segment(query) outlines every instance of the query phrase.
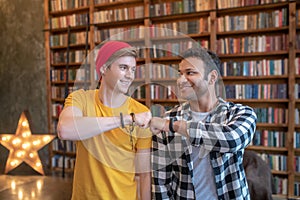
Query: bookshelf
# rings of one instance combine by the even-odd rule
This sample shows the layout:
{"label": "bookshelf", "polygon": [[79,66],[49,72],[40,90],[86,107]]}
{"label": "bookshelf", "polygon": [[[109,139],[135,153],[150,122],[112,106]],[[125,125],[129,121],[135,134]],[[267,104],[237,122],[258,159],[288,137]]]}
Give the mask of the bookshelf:
{"label": "bookshelf", "polygon": [[[219,92],[226,92],[227,100],[248,105],[254,108],[258,116],[257,130],[252,145],[247,148],[256,151],[271,166],[277,187],[276,196],[287,198],[295,198],[300,196],[300,95],[300,3],[294,0],[287,1],[283,0],[238,1],[222,0],[128,0],[122,1],[96,0],[45,0],[45,46],[47,70],[48,112],[49,131],[55,133],[57,118],[64,102],[64,96],[67,84],[69,92],[78,88],[84,83],[90,88],[95,88],[97,84],[92,59],[88,59],[88,68],[81,67],[86,55],[86,48],[92,58],[94,48],[107,38],[125,40],[139,49],[138,67],[135,82],[128,93],[146,105],[159,115],[163,106],[167,108],[177,103],[175,82],[179,60],[177,55],[183,50],[195,44],[199,44],[218,53],[222,63],[222,73],[224,89]],[[66,166],[70,166],[71,172],[75,156],[73,142],[67,141]],[[51,154],[53,163],[61,163],[60,140],[53,142]],[[70,60],[68,74],[68,81],[66,85],[66,52],[69,48]],[[71,37],[70,45],[67,45],[68,24]],[[57,164],[58,169],[62,164]]]}
{"label": "bookshelf", "polygon": [[[91,41],[89,36],[90,32],[90,8],[88,0],[68,1],[53,0],[49,1],[44,1],[45,23],[45,43],[47,70],[48,116],[48,128],[52,133],[56,133],[56,127],[59,115],[62,110],[65,97],[79,86],[84,87],[88,84],[90,85],[91,76],[89,66],[84,66],[83,62],[87,55],[89,49],[92,48]],[[50,160],[52,171],[61,171],[64,177],[65,172],[72,172],[75,161],[76,151],[75,144],[71,141],[61,141],[60,139],[56,138],[52,143],[50,154]]]}

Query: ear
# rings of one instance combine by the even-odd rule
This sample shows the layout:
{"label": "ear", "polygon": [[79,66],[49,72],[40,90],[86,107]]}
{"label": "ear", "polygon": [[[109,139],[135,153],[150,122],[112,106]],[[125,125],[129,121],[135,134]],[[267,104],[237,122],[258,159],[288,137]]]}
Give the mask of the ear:
{"label": "ear", "polygon": [[216,70],[212,70],[208,75],[209,84],[213,84],[214,85],[218,78],[218,74]]}
{"label": "ear", "polygon": [[105,70],[104,71],[104,67],[103,65],[100,69],[100,74],[103,75]]}

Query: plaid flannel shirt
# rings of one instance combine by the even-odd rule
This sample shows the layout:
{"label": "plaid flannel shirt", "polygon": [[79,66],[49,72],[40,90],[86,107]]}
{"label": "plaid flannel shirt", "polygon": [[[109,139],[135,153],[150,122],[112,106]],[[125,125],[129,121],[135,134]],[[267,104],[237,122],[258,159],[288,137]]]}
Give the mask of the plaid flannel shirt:
{"label": "plaid flannel shirt", "polygon": [[253,138],[256,127],[256,115],[251,107],[224,101],[223,99],[219,98],[219,103],[217,107],[211,111],[203,122],[192,122],[190,106],[187,102],[174,108],[165,114],[167,119],[172,117],[178,120],[186,120],[189,138],[183,137],[177,133],[163,132],[153,136],[152,153],[152,177],[152,193],[153,199],[195,199],[195,195],[193,183],[193,163],[191,159],[192,150],[191,145],[202,148],[209,152],[210,160],[213,169],[217,192],[218,199],[250,199],[249,193],[244,170],[242,163],[243,159],[244,150]]}

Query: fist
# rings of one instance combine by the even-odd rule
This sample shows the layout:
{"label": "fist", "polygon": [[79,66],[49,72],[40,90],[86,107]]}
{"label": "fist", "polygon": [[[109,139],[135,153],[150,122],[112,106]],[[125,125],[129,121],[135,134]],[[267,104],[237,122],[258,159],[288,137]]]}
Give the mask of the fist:
{"label": "fist", "polygon": [[169,126],[168,128],[169,122],[169,120],[157,117],[153,117],[151,120],[150,125],[150,130],[151,130],[153,134],[157,134],[161,132],[162,131],[169,131]]}
{"label": "fist", "polygon": [[140,113],[135,114],[135,124],[140,127],[143,128],[148,128],[149,126],[150,121],[152,117],[152,115],[150,111],[146,112]]}

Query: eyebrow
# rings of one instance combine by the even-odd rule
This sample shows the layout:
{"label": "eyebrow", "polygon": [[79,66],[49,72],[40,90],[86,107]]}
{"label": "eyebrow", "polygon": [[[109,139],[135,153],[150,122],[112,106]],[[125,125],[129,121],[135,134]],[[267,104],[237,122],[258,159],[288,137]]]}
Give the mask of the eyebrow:
{"label": "eyebrow", "polygon": [[[130,68],[130,66],[126,64],[119,64],[119,68],[121,66]],[[132,68],[137,68],[137,66],[132,66]]]}
{"label": "eyebrow", "polygon": [[182,70],[178,69],[178,72],[185,71],[193,71],[195,69],[191,68],[189,68]]}

